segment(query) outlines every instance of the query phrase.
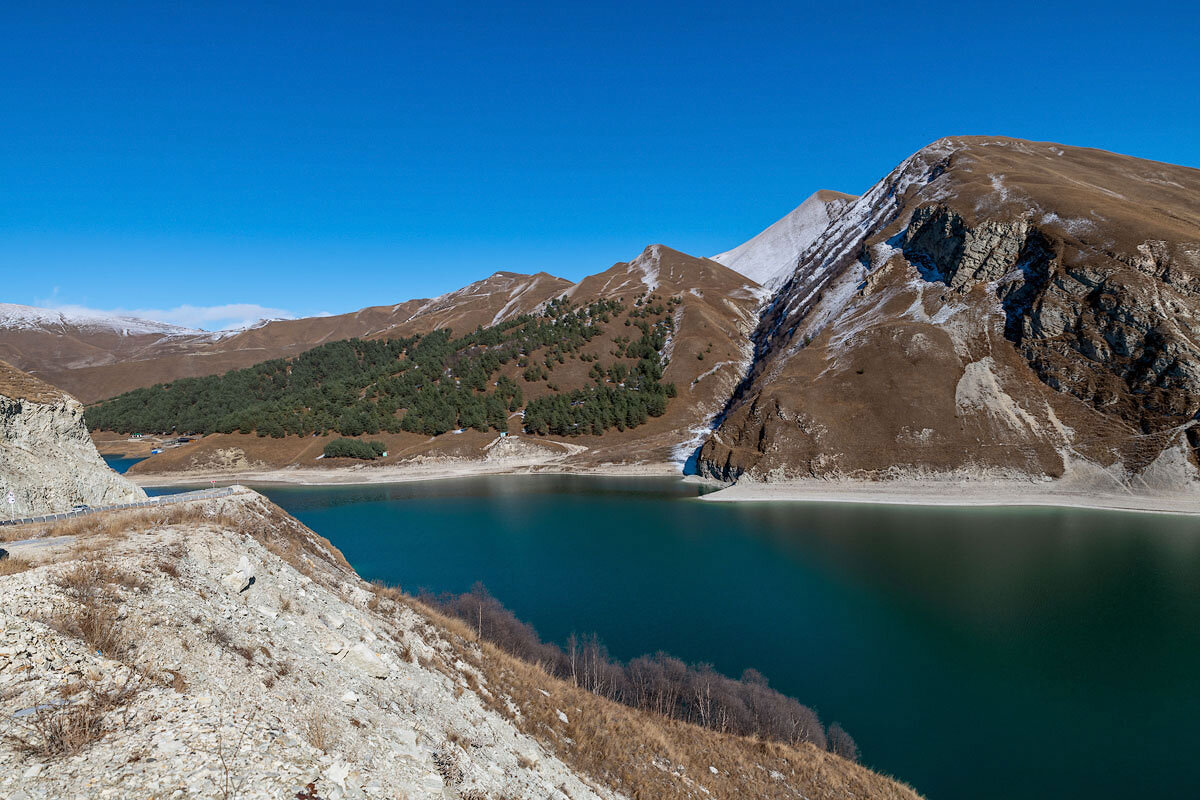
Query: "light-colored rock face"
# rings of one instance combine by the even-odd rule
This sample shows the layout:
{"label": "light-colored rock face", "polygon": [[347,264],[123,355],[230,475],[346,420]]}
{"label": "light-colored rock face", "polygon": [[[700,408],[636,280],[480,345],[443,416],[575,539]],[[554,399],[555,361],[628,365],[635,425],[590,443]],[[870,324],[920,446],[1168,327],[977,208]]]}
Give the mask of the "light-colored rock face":
{"label": "light-colored rock face", "polygon": [[[147,497],[142,489],[113,471],[103,461],[89,437],[83,421],[83,407],[78,401],[0,362],[0,507],[0,516],[24,517],[68,510],[78,504],[101,506],[138,501]],[[11,504],[6,501],[10,492],[16,502]]]}
{"label": "light-colored rock face", "polygon": [[[148,583],[101,588],[127,641],[115,661],[37,621],[36,609],[71,608],[81,601],[55,579],[76,566],[70,563],[3,579],[5,603],[0,615],[0,691],[13,712],[45,706],[65,683],[90,680],[105,687],[136,681],[141,691],[107,725],[109,734],[69,762],[30,758],[0,740],[0,797],[24,790],[27,797],[170,797],[178,788],[186,798],[286,798],[314,782],[319,798],[568,797],[615,800],[620,794],[592,787],[486,704],[470,686],[479,678],[422,618],[389,602],[387,619],[367,608],[374,597],[350,570],[315,581],[232,528],[260,524],[272,515],[267,502],[248,493],[207,505],[210,522],[152,528],[132,542],[110,544],[120,555],[108,562]],[[36,742],[37,734],[20,725],[10,731]],[[178,579],[156,568],[165,558]],[[85,692],[70,697],[77,704],[88,702]]]}
{"label": "light-colored rock face", "polygon": [[918,152],[846,209],[802,255],[796,269],[766,306],[755,334],[756,357],[749,376],[701,455],[701,471],[724,478],[987,476],[1011,479],[1075,479],[1086,472],[1133,491],[1198,490],[1200,374],[1200,171],[1095,151],[1006,139],[944,139]]}

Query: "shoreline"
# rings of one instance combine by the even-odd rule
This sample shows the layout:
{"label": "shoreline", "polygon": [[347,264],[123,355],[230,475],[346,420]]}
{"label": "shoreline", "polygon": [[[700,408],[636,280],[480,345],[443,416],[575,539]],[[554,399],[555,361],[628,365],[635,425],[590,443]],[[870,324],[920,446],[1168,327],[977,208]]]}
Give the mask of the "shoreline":
{"label": "shoreline", "polygon": [[267,469],[233,473],[209,472],[125,474],[142,487],[202,486],[211,482],[266,486],[360,486],[488,476],[523,475],[571,475],[609,477],[675,477],[690,483],[699,483],[716,489],[695,498],[709,502],[837,503],[929,507],[1010,507],[1055,508],[1200,516],[1200,495],[1148,495],[1097,493],[1030,483],[995,481],[829,481],[815,480],[766,483],[744,481],[728,485],[712,479],[683,475],[678,464],[667,462],[581,466],[542,463],[519,466],[480,462],[472,463],[324,469],[300,468]]}
{"label": "shoreline", "polygon": [[1033,484],[993,481],[966,482],[936,481],[908,481],[884,482],[811,480],[773,483],[741,482],[697,498],[709,502],[785,502],[840,503],[926,507],[1009,507],[1054,508],[1200,516],[1200,495],[1148,495],[1097,493],[1062,488],[1052,489]]}
{"label": "shoreline", "polygon": [[587,467],[565,467],[559,464],[533,464],[517,467],[501,464],[489,465],[484,462],[432,466],[406,466],[333,468],[329,469],[295,468],[256,470],[234,473],[222,472],[151,473],[124,475],[143,488],[200,485],[215,481],[219,484],[227,482],[251,486],[344,486],[388,484],[489,476],[518,475],[591,475],[607,477],[683,477],[678,464],[663,462],[623,465],[609,464]]}

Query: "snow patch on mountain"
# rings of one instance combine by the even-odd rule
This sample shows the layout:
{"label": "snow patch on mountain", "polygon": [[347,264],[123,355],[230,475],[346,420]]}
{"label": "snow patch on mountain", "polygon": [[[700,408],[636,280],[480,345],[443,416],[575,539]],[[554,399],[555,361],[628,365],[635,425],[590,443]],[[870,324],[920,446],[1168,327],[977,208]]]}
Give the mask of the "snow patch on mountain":
{"label": "snow patch on mountain", "polygon": [[84,330],[113,332],[125,336],[152,334],[175,335],[205,335],[209,332],[161,322],[85,309],[68,308],[60,309],[49,309],[16,304],[0,303],[0,330],[35,330],[75,328]]}
{"label": "snow patch on mountain", "polygon": [[853,197],[831,192],[816,192],[788,214],[754,237],[736,248],[710,257],[715,261],[763,285],[774,288],[786,280],[797,265],[800,255],[812,245],[851,202]]}

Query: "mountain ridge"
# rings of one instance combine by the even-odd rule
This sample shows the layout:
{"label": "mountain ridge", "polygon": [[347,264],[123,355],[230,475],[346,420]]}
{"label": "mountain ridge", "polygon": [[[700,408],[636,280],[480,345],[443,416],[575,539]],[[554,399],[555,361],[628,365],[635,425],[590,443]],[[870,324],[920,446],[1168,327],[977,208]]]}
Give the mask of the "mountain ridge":
{"label": "mountain ridge", "polygon": [[[1058,479],[1084,471],[1098,484],[1151,490],[1195,490],[1195,422],[1200,356],[1192,341],[1197,317],[1196,277],[1200,267],[1200,171],[1081,148],[992,137],[943,138],[912,155],[849,207],[808,250],[759,318],[755,363],[700,457],[702,472],[724,478],[785,479],[939,473]],[[1154,467],[1161,457],[1173,462],[1170,479]]]}

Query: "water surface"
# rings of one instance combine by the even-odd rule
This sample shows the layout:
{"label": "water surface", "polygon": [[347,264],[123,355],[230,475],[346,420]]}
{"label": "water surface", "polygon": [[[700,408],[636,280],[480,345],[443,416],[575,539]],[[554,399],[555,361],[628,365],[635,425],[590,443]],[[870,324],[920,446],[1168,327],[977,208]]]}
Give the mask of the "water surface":
{"label": "water surface", "polygon": [[107,465],[115,471],[122,474],[135,464],[145,459],[145,457],[137,457],[129,458],[121,456],[104,455],[103,458]]}
{"label": "water surface", "polygon": [[856,737],[868,764],[906,780],[931,798],[1108,798],[1194,796],[1200,772],[1200,530],[1194,518],[1058,509],[967,509],[797,503],[705,503],[694,498],[700,489],[672,479],[509,476],[364,487],[263,488],[272,499],[334,542],[364,577],[398,584],[407,590],[466,591],[477,579],[546,638],[561,642],[571,631],[597,633],[621,659],[661,649],[690,661],[708,661],[731,676],[755,666],[777,687],[816,709],[824,722],[839,721]]}

